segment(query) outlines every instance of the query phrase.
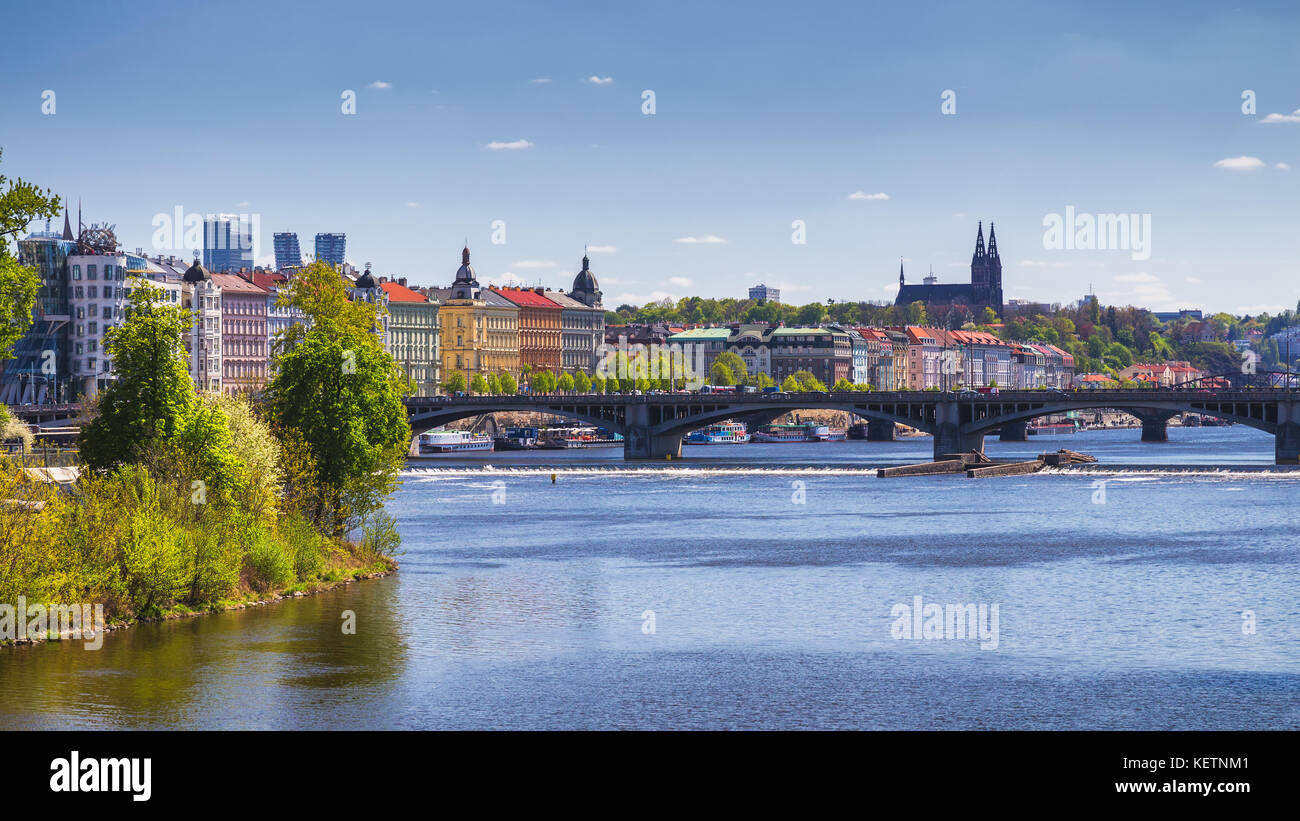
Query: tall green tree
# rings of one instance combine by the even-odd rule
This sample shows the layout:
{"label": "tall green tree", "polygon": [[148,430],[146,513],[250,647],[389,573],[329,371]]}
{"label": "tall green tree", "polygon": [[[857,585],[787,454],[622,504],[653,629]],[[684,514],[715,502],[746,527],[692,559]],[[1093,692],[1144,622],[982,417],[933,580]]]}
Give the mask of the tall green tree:
{"label": "tall green tree", "polygon": [[486,378],[480,373],[476,373],[471,381],[470,388],[471,392],[475,394],[482,395],[487,394],[490,389]]}
{"label": "tall green tree", "polygon": [[373,332],[375,312],[371,305],[348,302],[342,278],[315,273],[299,304],[312,323],[279,358],[275,376],[265,390],[265,402],[274,425],[290,433],[306,447],[316,483],[316,502],[312,515],[318,526],[340,537],[378,510],[394,487],[412,435],[402,400],[404,381],[401,371]]}
{"label": "tall green tree", "polygon": [[40,284],[40,276],[36,269],[21,265],[11,250],[10,244],[33,220],[57,217],[59,210],[59,198],[20,178],[12,180],[0,173],[0,360],[11,358],[13,345],[26,333],[32,323],[35,300]]}
{"label": "tall green tree", "polygon": [[188,368],[183,335],[190,325],[188,313],[165,301],[162,288],[141,283],[132,289],[123,324],[109,330],[105,337],[105,352],[113,362],[117,377],[99,398],[97,415],[82,430],[78,439],[82,460],[93,470],[104,470],[137,460],[145,448],[156,442],[168,443],[174,440],[195,406],[197,399]]}
{"label": "tall green tree", "polygon": [[573,389],[580,394],[586,394],[591,392],[592,388],[592,381],[588,375],[582,371],[576,371],[573,376]]}
{"label": "tall green tree", "polygon": [[443,390],[448,394],[462,393],[468,391],[468,382],[464,373],[460,371],[452,371],[443,384]]}
{"label": "tall green tree", "polygon": [[518,391],[518,385],[514,377],[507,372],[504,371],[498,374],[498,381],[501,393],[505,395],[515,395]]}

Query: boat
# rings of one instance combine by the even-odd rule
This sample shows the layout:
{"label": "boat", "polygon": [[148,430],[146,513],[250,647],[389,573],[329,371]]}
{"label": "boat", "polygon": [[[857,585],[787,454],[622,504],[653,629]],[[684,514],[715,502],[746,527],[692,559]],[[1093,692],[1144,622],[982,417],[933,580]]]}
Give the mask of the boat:
{"label": "boat", "polygon": [[1032,424],[1027,427],[1026,431],[1027,435],[1055,435],[1072,434],[1076,433],[1077,429],[1076,425],[1072,422],[1066,423],[1054,423]]}
{"label": "boat", "polygon": [[847,438],[847,432],[844,428],[824,427],[820,427],[819,431],[824,430],[824,432],[820,432],[816,434],[816,441],[845,441]]}
{"label": "boat", "polygon": [[777,443],[831,441],[835,438],[844,439],[846,435],[844,429],[836,429],[835,435],[828,426],[817,424],[813,422],[780,425],[772,424],[761,427],[752,434],[752,441],[759,443]]}
{"label": "boat", "polygon": [[478,434],[467,431],[440,429],[435,429],[419,435],[419,450],[421,454],[475,451],[492,451],[494,444],[493,439],[485,434]]}
{"label": "boat", "polygon": [[610,432],[602,428],[590,427],[573,427],[569,428],[553,428],[540,431],[536,447],[547,449],[558,449],[614,447],[623,445],[623,437],[619,434]]}
{"label": "boat", "polygon": [[731,422],[725,422],[717,424],[713,424],[699,430],[693,431],[684,438],[684,444],[694,445],[741,444],[751,441],[745,423]]}
{"label": "boat", "polygon": [[504,433],[496,437],[494,441],[497,450],[523,450],[536,448],[539,434],[538,428],[532,427],[512,427],[505,429]]}

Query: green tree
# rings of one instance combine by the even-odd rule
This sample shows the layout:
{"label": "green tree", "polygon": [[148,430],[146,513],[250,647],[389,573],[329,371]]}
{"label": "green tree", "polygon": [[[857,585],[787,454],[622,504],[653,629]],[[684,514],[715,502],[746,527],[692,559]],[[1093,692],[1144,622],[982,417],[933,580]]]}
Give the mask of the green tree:
{"label": "green tree", "polygon": [[468,383],[465,374],[460,371],[453,371],[443,384],[444,391],[448,394],[465,393],[468,389]]}
{"label": "green tree", "polygon": [[622,388],[620,381],[616,376],[609,376],[605,382],[605,394],[615,394],[621,392]]}
{"label": "green tree", "polygon": [[732,376],[733,381],[725,383],[714,383],[717,384],[740,385],[746,384],[749,377],[745,361],[738,355],[730,351],[724,351],[717,356],[715,364],[721,362],[726,366]]}
{"label": "green tree", "polygon": [[13,345],[26,333],[32,323],[35,300],[40,284],[39,272],[33,268],[21,265],[10,251],[10,239],[16,239],[32,220],[57,217],[59,210],[59,198],[19,178],[12,180],[0,173],[0,360],[11,358]]}
{"label": "green tree", "polygon": [[512,375],[504,371],[498,374],[498,381],[501,393],[505,395],[515,395],[518,391],[518,384]]}
{"label": "green tree", "polygon": [[715,361],[710,368],[710,383],[714,385],[723,386],[734,385],[736,381],[734,375],[725,363],[721,362]]}
{"label": "green tree", "polygon": [[826,388],[824,384],[815,377],[810,371],[804,370],[794,372],[793,377],[798,384],[801,390],[807,392],[811,391],[820,392],[825,392]]}
{"label": "green tree", "polygon": [[768,374],[760,371],[755,376],[754,385],[760,389],[774,386],[776,384]]}
{"label": "green tree", "polygon": [[[311,514],[317,525],[338,538],[372,515],[395,486],[397,475],[412,437],[402,399],[403,377],[391,355],[384,351],[372,330],[374,311],[359,311],[347,300],[343,280],[337,277],[316,277],[320,290],[313,294],[318,311],[309,315],[311,325],[279,359],[276,375],[264,392],[270,418],[277,428],[295,433],[306,447],[314,473],[316,504]],[[359,321],[369,315],[371,323]]]}
{"label": "green tree", "polygon": [[802,387],[793,375],[787,375],[783,381],[781,387],[782,392],[791,393],[802,392]]}
{"label": "green tree", "polygon": [[123,324],[109,330],[105,337],[105,353],[112,359],[118,377],[99,398],[97,415],[82,429],[78,440],[82,459],[91,470],[104,470],[138,460],[145,448],[157,442],[165,444],[174,440],[186,417],[194,408],[197,398],[189,372],[183,337],[190,324],[188,313],[165,301],[162,289],[145,282],[132,289]]}
{"label": "green tree", "polygon": [[479,395],[483,395],[489,392],[489,387],[487,381],[481,373],[476,373],[473,378],[470,384],[470,389],[472,393]]}
{"label": "green tree", "polygon": [[597,374],[591,381],[591,389],[597,394],[602,394],[606,393],[606,384],[607,380],[601,375]]}
{"label": "green tree", "polygon": [[841,392],[854,391],[856,386],[846,378],[841,378],[836,382],[832,388],[832,391]]}
{"label": "green tree", "polygon": [[577,371],[573,376],[573,389],[580,394],[587,394],[591,392],[592,388],[592,381],[584,371]]}
{"label": "green tree", "polygon": [[488,392],[493,395],[501,395],[501,389],[499,379],[497,375],[489,372],[486,377],[486,381],[488,388]]}
{"label": "green tree", "polygon": [[561,374],[558,378],[556,388],[562,392],[572,392],[575,386],[575,382],[573,376],[567,372]]}
{"label": "green tree", "polygon": [[556,385],[556,381],[554,375],[548,370],[537,371],[532,375],[531,386],[532,391],[538,393],[549,393],[554,392]]}

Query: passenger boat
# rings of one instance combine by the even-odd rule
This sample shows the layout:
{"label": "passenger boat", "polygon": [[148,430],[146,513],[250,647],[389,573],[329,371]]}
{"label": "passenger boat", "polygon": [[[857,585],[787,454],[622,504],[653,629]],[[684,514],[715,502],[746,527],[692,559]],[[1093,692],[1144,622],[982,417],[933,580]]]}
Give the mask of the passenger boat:
{"label": "passenger boat", "polygon": [[[781,425],[772,424],[761,427],[752,434],[752,441],[758,443],[776,443],[830,441],[832,437],[831,429],[827,426],[809,422]],[[839,439],[845,438],[845,432],[841,429],[837,429]]]}
{"label": "passenger boat", "polygon": [[847,432],[844,428],[823,427],[819,427],[819,431],[824,430],[824,433],[818,433],[815,441],[845,441],[847,438]]}
{"label": "passenger boat", "polygon": [[419,449],[421,454],[472,451],[488,451],[493,450],[493,439],[487,435],[455,430],[435,429],[419,435]]}
{"label": "passenger boat", "polygon": [[1077,430],[1077,426],[1072,422],[1067,423],[1056,423],[1032,424],[1027,426],[1026,433],[1029,435],[1053,435],[1074,434]]}
{"label": "passenger boat", "polygon": [[619,434],[610,432],[602,428],[590,427],[573,427],[571,428],[553,428],[540,431],[537,442],[537,447],[547,449],[559,449],[609,447],[623,446],[623,437]]}
{"label": "passenger boat", "polygon": [[495,447],[500,450],[519,450],[532,449],[537,447],[539,432],[538,428],[532,427],[512,427],[505,429],[504,433],[494,439]]}
{"label": "passenger boat", "polygon": [[725,422],[718,424],[713,424],[699,430],[693,431],[685,437],[684,443],[692,445],[741,444],[749,442],[750,438],[745,423],[729,422]]}

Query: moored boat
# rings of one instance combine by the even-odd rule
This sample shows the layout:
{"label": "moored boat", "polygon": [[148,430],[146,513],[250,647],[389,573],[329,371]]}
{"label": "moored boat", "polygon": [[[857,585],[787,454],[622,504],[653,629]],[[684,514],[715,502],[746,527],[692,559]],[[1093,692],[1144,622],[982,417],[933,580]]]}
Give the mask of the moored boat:
{"label": "moored boat", "polygon": [[834,429],[812,422],[780,425],[772,424],[761,427],[752,434],[752,441],[758,443],[779,443],[828,441],[843,440],[847,436],[843,429]]}
{"label": "moored boat", "polygon": [[699,430],[693,431],[684,438],[684,443],[693,445],[742,444],[751,441],[745,424],[734,422],[724,422],[717,424],[713,424]]}
{"label": "moored boat", "polygon": [[539,430],[534,427],[512,427],[505,429],[504,433],[496,437],[494,443],[496,448],[502,450],[521,450],[537,448]]}
{"label": "moored boat", "polygon": [[540,432],[537,441],[537,447],[547,449],[561,449],[623,446],[623,437],[619,434],[610,432],[602,428],[591,427],[548,428]]}
{"label": "moored boat", "polygon": [[467,431],[436,429],[419,435],[419,450],[421,454],[475,451],[489,451],[493,449],[493,439],[485,434],[478,434]]}

